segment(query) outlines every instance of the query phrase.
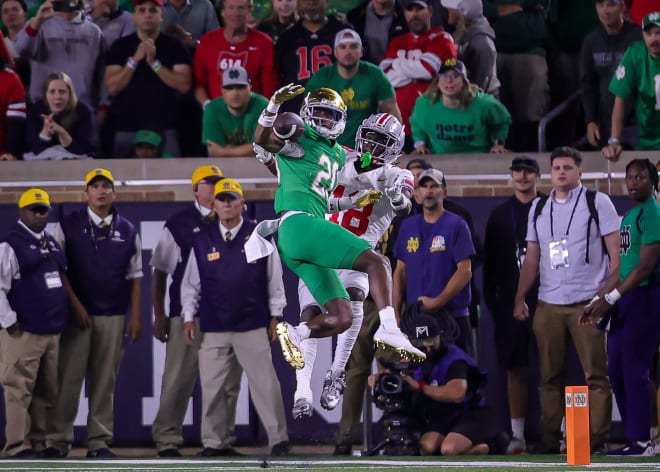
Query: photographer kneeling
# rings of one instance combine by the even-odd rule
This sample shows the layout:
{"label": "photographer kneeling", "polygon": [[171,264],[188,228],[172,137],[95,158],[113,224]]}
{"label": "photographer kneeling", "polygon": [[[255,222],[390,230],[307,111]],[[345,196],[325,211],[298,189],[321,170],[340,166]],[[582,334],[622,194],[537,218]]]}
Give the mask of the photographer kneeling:
{"label": "photographer kneeling", "polygon": [[[417,393],[416,403],[420,411],[423,422],[419,446],[421,455],[432,455],[440,453],[444,456],[450,456],[468,454],[502,454],[507,449],[508,437],[497,429],[491,409],[487,406],[482,394],[485,386],[486,377],[472,358],[461,349],[450,343],[443,342],[439,325],[435,317],[418,311],[415,315],[402,321],[402,329],[414,345],[427,353],[427,359],[411,374],[402,371],[401,375],[409,388]],[[378,373],[369,380],[373,389]]]}

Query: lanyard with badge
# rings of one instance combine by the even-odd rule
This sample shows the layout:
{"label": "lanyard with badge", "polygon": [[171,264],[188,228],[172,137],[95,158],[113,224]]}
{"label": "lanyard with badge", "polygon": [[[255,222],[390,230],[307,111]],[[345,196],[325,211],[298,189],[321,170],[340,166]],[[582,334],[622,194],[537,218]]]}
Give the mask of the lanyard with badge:
{"label": "lanyard with badge", "polygon": [[548,245],[549,249],[550,263],[552,269],[558,269],[563,267],[568,268],[569,266],[569,261],[568,242],[567,240],[574,215],[583,190],[583,186],[579,192],[575,201],[567,227],[563,238],[559,239],[555,239],[553,221],[553,200],[551,197],[550,212],[550,218],[551,240]]}
{"label": "lanyard with badge", "polygon": [[[50,289],[62,287],[62,282],[58,271],[51,271],[49,272],[45,272],[44,275],[45,283],[47,288]],[[50,256],[49,243],[45,235],[42,235],[40,239],[40,245],[39,249],[41,254],[44,259],[48,259]]]}

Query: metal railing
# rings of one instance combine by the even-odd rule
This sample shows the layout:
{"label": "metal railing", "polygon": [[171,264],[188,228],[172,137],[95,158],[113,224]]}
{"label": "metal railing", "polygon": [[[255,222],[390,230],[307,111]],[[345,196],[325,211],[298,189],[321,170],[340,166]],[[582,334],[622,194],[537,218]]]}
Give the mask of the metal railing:
{"label": "metal railing", "polygon": [[560,103],[546,114],[539,122],[537,131],[538,141],[538,152],[546,152],[546,129],[550,123],[556,119],[562,113],[581,95],[581,90],[579,89],[566,99]]}

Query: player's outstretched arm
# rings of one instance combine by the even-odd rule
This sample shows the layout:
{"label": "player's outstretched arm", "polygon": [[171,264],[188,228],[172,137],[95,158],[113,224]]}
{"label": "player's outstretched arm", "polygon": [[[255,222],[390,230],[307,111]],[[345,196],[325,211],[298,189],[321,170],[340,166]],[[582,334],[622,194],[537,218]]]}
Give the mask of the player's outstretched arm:
{"label": "player's outstretched arm", "polygon": [[276,136],[273,132],[273,126],[281,104],[296,97],[305,91],[304,87],[290,83],[275,91],[267,106],[262,112],[259,118],[255,134],[254,142],[262,147],[267,151],[275,153],[279,151],[284,145],[284,141]]}

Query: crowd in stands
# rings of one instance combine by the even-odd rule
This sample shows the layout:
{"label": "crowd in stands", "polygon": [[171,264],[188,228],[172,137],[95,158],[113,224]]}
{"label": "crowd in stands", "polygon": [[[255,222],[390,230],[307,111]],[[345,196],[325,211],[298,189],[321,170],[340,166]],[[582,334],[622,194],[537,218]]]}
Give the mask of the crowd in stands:
{"label": "crowd in stands", "polygon": [[[557,126],[555,145],[574,145],[583,150],[601,150],[607,158],[616,158],[623,149],[658,149],[659,143],[647,135],[658,119],[657,105],[648,109],[656,94],[637,93],[642,83],[648,81],[660,53],[659,21],[651,12],[658,9],[652,0],[395,0],[264,0],[255,3],[251,0],[49,0],[45,1],[1,0],[3,41],[0,50],[0,160],[136,157],[135,134],[142,129],[153,133],[167,156],[249,156],[250,131],[221,144],[211,140],[208,126],[223,126],[234,114],[217,117],[217,106],[206,107],[236,87],[223,88],[224,72],[237,67],[247,70],[249,96],[259,104],[258,95],[268,97],[282,84],[334,85],[348,106],[349,125],[376,111],[392,113],[406,125],[406,152],[455,153],[537,150],[537,125],[550,109],[580,89],[581,97]],[[444,70],[458,70],[466,97],[448,106],[443,64],[458,59],[460,67],[445,66]],[[53,108],[45,93],[57,73],[68,89],[69,101],[64,113]],[[627,49],[637,42],[627,61],[631,66],[649,54],[648,64],[620,79],[620,63]],[[435,123],[418,117],[426,107],[438,116]],[[281,111],[299,111],[300,100],[292,100]],[[349,126],[343,144],[353,146],[353,134]],[[248,104],[241,104],[239,116],[246,115]],[[609,87],[616,72],[620,84]],[[448,131],[465,126],[466,134]],[[85,135],[83,144],[72,134]],[[335,37],[348,27],[348,36]],[[649,37],[643,39],[642,24]],[[44,132],[56,125],[55,133]]]}

